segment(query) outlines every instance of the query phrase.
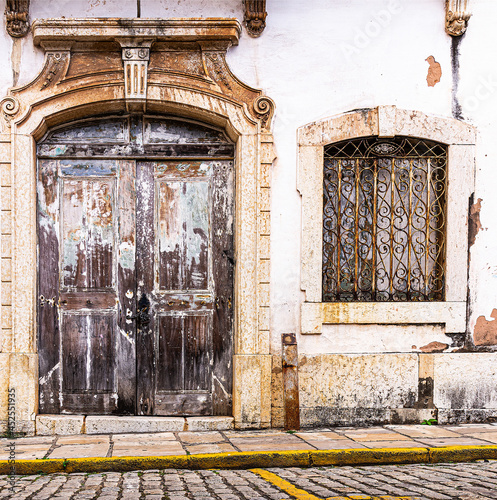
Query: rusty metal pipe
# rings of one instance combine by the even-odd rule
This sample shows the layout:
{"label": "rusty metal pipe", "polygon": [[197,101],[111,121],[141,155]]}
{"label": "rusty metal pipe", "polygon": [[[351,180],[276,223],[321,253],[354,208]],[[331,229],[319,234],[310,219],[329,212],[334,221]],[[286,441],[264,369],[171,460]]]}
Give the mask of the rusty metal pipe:
{"label": "rusty metal pipe", "polygon": [[298,349],[297,347],[296,334],[282,334],[282,370],[284,398],[285,419],[284,426],[285,430],[300,430],[299,400],[298,373]]}

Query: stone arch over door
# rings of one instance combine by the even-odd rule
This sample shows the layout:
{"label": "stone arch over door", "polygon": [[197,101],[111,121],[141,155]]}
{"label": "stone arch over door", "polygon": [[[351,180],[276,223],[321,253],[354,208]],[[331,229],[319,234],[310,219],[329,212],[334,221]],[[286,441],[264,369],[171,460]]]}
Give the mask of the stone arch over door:
{"label": "stone arch over door", "polygon": [[[126,24],[110,19],[51,19],[33,22],[33,38],[46,52],[45,64],[40,74],[28,85],[11,90],[1,103],[3,132],[0,137],[2,161],[9,164],[11,202],[9,214],[12,219],[12,329],[7,344],[10,350],[1,359],[9,368],[8,385],[16,389],[19,428],[29,433],[34,432],[34,418],[37,412],[38,378],[37,374],[36,313],[39,299],[36,295],[36,206],[35,183],[36,162],[35,145],[50,128],[75,120],[91,118],[97,115],[143,112],[163,116],[173,115],[202,122],[224,130],[235,144],[236,189],[234,294],[236,306],[234,324],[234,361],[233,414],[237,428],[266,427],[270,425],[269,284],[269,186],[270,168],[274,158],[271,129],[272,101],[239,81],[230,71],[225,62],[226,49],[237,43],[241,28],[236,20],[219,19],[197,20],[128,20]],[[51,377],[58,368],[54,366],[44,377]],[[141,75],[141,79],[128,81],[134,75]]]}

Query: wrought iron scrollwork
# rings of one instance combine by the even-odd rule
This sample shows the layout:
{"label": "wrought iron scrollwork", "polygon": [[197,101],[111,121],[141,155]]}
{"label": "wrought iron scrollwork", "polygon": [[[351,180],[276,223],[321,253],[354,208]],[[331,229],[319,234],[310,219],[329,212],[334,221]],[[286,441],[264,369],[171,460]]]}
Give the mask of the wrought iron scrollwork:
{"label": "wrought iron scrollwork", "polygon": [[323,247],[323,301],[444,301],[445,275],[446,179],[446,147],[438,143],[403,137],[385,141],[372,137],[325,146],[324,177]]}

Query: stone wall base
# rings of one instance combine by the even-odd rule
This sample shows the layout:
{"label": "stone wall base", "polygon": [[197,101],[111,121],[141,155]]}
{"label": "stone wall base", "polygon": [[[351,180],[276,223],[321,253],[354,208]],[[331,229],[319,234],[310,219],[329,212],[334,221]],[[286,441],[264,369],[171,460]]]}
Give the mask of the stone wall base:
{"label": "stone wall base", "polygon": [[37,415],[36,420],[36,435],[64,435],[87,434],[109,434],[142,433],[174,432],[183,431],[210,431],[229,430],[233,429],[233,417],[226,416],[198,417],[116,416],[107,416],[61,415]]}
{"label": "stone wall base", "polygon": [[407,408],[393,409],[363,408],[344,408],[317,407],[313,408],[301,408],[300,413],[301,426],[305,428],[337,426],[365,426],[395,424],[418,424],[425,420],[437,418],[437,410],[433,409],[405,409]]}
{"label": "stone wall base", "polygon": [[301,408],[300,413],[301,427],[306,428],[315,428],[349,426],[363,426],[384,425],[421,424],[424,420],[435,419],[439,425],[452,425],[474,423],[492,423],[497,422],[497,409],[408,409],[404,408],[396,409],[361,408],[341,408],[317,407],[315,408]]}

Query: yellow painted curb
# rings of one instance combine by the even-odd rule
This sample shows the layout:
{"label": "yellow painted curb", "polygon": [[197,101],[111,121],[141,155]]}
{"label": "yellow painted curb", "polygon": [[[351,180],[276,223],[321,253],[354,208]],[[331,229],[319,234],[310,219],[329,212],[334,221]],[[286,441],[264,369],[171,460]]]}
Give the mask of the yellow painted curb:
{"label": "yellow painted curb", "polygon": [[[15,473],[25,475],[44,473],[77,472],[101,472],[161,469],[248,469],[274,467],[301,467],[322,466],[400,464],[417,463],[464,462],[485,459],[497,459],[497,445],[489,446],[454,446],[435,448],[398,448],[292,451],[233,452],[228,453],[169,456],[93,458],[50,459],[34,460],[15,460]],[[0,474],[12,474],[12,461],[0,460]]]}
{"label": "yellow painted curb", "polygon": [[497,460],[497,446],[455,446],[436,448],[429,448],[430,458],[430,463],[453,462],[464,462],[476,460],[481,460],[485,459],[490,460]]}
{"label": "yellow painted curb", "polygon": [[360,465],[422,463],[426,463],[430,461],[429,448],[377,448],[375,449],[355,449],[333,450],[322,450],[310,452],[312,466],[338,465]]}

